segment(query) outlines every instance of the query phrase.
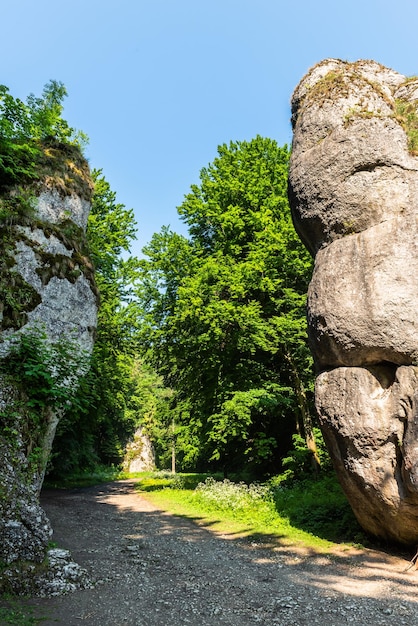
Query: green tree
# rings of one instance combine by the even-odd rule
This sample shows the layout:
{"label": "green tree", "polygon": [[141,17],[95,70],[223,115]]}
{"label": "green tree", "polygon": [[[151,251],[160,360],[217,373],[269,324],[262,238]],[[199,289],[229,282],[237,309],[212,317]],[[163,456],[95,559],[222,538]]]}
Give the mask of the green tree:
{"label": "green tree", "polygon": [[189,230],[189,240],[164,228],[144,250],[140,296],[144,316],[143,339],[153,364],[172,388],[186,418],[179,421],[188,432],[189,441],[198,445],[197,457],[203,462],[210,460],[226,469],[252,466],[259,472],[277,469],[277,458],[290,448],[291,434],[297,429],[309,437],[310,425],[308,394],[312,384],[311,361],[306,344],[305,295],[311,270],[311,259],[301,245],[292,225],[287,198],[287,174],[289,151],[272,140],[258,137],[249,142],[237,142],[219,146],[217,159],[200,173],[200,185],[193,185],[178,211]]}
{"label": "green tree", "polygon": [[53,463],[56,473],[93,465],[99,461],[106,463],[119,463],[123,455],[124,447],[136,424],[132,408],[137,387],[137,367],[135,357],[138,329],[138,307],[133,294],[133,286],[137,278],[138,260],[132,256],[127,256],[136,233],[136,224],[133,212],[117,202],[115,194],[100,170],[93,170],[92,175],[95,185],[91,211],[88,222],[87,239],[91,257],[96,268],[95,277],[100,297],[97,333],[93,352],[91,369],[80,387],[80,401],[74,411],[70,411],[59,425],[54,446],[55,459]]}

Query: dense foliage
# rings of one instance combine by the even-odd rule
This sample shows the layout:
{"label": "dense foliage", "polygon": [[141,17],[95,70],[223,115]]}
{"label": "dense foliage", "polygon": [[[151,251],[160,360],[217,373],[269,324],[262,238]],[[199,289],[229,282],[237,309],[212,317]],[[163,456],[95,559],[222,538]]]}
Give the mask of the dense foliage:
{"label": "dense foliage", "polygon": [[252,141],[220,146],[218,158],[201,172],[201,185],[194,185],[178,210],[189,230],[189,238],[182,237],[165,228],[155,235],[144,251],[147,258],[143,260],[140,296],[144,314],[142,337],[148,348],[147,356],[168,385],[175,390],[172,406],[177,426],[176,446],[181,467],[221,467],[226,471],[246,467],[258,472],[273,472],[279,468],[279,459],[291,446],[291,434],[307,426],[310,434],[309,406],[306,393],[312,382],[311,363],[306,344],[305,295],[311,268],[311,259],[301,245],[292,225],[287,199],[287,170],[289,155],[288,147],[280,148],[274,141],[258,137]]}
{"label": "dense foliage", "polygon": [[[51,465],[57,474],[99,463],[121,463],[126,442],[138,425],[142,425],[153,441],[160,466],[169,467],[175,454],[178,469],[222,469],[225,473],[246,468],[251,475],[272,474],[282,468],[281,461],[291,447],[294,433],[304,437],[314,452],[310,411],[312,384],[312,365],[306,343],[305,294],[311,270],[311,259],[301,245],[292,226],[287,199],[287,173],[289,150],[259,136],[252,140],[221,145],[214,161],[201,171],[200,185],[193,185],[178,210],[189,231],[188,238],[164,228],[153,236],[140,261],[128,253],[137,228],[132,211],[120,204],[100,170],[93,171],[94,192],[86,239],[96,270],[96,279],[101,301],[96,341],[90,371],[81,381],[77,398],[59,425]],[[0,187],[4,190],[35,183],[48,160],[55,158],[54,146],[80,149],[87,138],[62,119],[62,102],[67,92],[61,83],[50,81],[39,99],[31,94],[25,103],[12,97],[5,86],[0,88]],[[9,220],[14,210],[10,200],[0,206],[0,218]],[[18,197],[17,212],[29,210],[23,192]]]}
{"label": "dense foliage", "polygon": [[81,381],[77,396],[78,400],[60,422],[55,439],[50,471],[50,477],[64,476],[79,470],[90,470],[98,464],[118,465],[123,461],[126,445],[139,425],[151,436],[158,449],[161,462],[165,463],[171,453],[171,443],[168,430],[165,425],[170,420],[167,415],[170,390],[166,389],[161,378],[139,355],[140,313],[134,291],[134,286],[139,279],[139,260],[129,254],[131,244],[135,237],[137,227],[132,210],[117,202],[116,195],[111,189],[101,170],[93,170],[92,175],[95,185],[91,212],[88,219],[87,240],[92,260],[95,266],[95,277],[100,296],[100,304],[97,330],[90,371]]}
{"label": "dense foliage", "polygon": [[119,463],[123,456],[123,448],[133,431],[136,420],[132,408],[136,401],[137,385],[137,368],[135,364],[135,352],[138,318],[138,311],[132,295],[132,285],[135,280],[138,260],[134,257],[123,258],[123,253],[127,253],[136,231],[136,225],[132,211],[116,201],[116,196],[100,170],[93,170],[92,175],[95,185],[91,211],[88,222],[87,239],[91,257],[96,269],[95,276],[101,300],[99,311],[97,332],[90,371],[81,384],[79,391],[80,401],[75,410],[69,411],[60,423],[54,445],[54,456],[52,463],[55,473],[63,473],[82,467],[90,467],[98,462],[109,463]]}

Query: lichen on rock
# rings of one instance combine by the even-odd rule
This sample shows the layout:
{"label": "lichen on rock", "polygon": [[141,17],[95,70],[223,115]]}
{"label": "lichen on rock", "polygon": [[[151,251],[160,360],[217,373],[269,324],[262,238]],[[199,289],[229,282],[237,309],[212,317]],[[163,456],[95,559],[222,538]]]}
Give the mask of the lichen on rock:
{"label": "lichen on rock", "polygon": [[304,243],[315,257],[314,271],[308,294],[307,312],[310,342],[317,367],[316,400],[321,425],[343,487],[358,519],[365,529],[376,536],[404,543],[416,543],[418,539],[418,434],[416,426],[418,390],[418,335],[416,331],[418,320],[418,162],[416,147],[418,123],[418,83],[373,61],[345,62],[329,58],[311,69],[296,88],[292,99],[293,143],[289,175],[289,196],[295,227]]}

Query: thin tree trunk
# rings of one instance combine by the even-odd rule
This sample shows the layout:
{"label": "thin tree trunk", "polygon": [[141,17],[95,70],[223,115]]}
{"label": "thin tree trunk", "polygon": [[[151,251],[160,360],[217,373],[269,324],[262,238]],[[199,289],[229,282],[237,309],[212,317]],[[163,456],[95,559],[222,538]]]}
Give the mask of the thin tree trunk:
{"label": "thin tree trunk", "polygon": [[[289,365],[294,383],[294,387],[296,395],[303,427],[303,432],[308,450],[312,453],[312,458],[314,470],[318,471],[321,465],[313,431],[312,420],[309,409],[305,390],[297,368],[290,354],[287,351],[284,355]],[[302,434],[298,431],[302,430],[297,419],[297,426],[298,434]]]}
{"label": "thin tree trunk", "polygon": [[175,430],[175,422],[173,417],[172,424],[172,455],[171,470],[172,474],[176,474],[176,460],[175,441],[175,434],[174,436]]}

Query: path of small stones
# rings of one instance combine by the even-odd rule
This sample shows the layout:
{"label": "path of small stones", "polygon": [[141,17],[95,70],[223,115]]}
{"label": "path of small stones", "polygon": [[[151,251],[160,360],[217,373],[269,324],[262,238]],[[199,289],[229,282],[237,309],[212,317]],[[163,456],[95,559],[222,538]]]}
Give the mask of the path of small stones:
{"label": "path of small stones", "polygon": [[68,491],[46,491],[43,496],[43,504],[55,530],[54,538],[59,546],[71,550],[74,560],[82,565],[96,582],[95,587],[56,598],[40,598],[35,601],[36,613],[49,616],[43,625],[80,626],[84,624],[92,626],[243,626],[256,624],[284,626],[360,624],[364,626],[397,625],[418,626],[418,573],[414,570],[404,571],[408,564],[407,560],[374,551],[355,551],[326,556],[281,546],[274,546],[218,535],[188,520],[161,512],[136,492],[134,481],[124,481],[90,488]]}

